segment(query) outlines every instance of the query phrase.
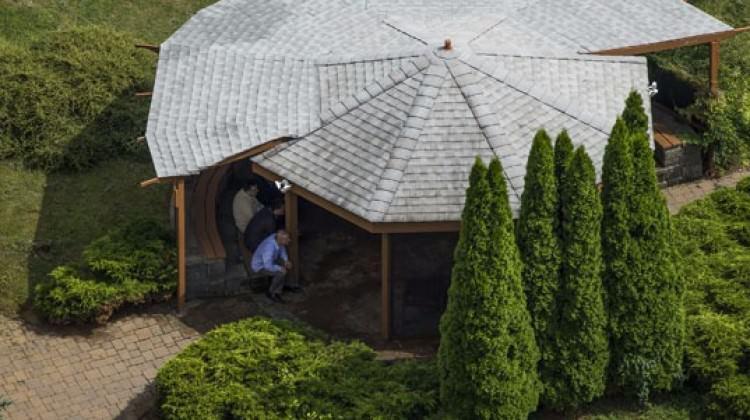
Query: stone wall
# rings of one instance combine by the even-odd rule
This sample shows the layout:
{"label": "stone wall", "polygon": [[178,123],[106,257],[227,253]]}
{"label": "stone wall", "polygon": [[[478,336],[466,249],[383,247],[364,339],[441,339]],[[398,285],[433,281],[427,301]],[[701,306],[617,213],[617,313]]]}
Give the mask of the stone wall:
{"label": "stone wall", "polygon": [[703,168],[701,151],[699,146],[683,143],[682,145],[665,150],[657,145],[655,152],[655,156],[657,163],[657,175],[661,187],[665,187],[700,179],[703,175]]}

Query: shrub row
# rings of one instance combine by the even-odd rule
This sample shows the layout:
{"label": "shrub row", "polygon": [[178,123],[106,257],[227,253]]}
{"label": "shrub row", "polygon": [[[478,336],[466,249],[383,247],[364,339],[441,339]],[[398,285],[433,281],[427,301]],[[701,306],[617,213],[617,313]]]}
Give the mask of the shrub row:
{"label": "shrub row", "polygon": [[0,39],[0,158],[14,157],[22,160],[27,166],[49,170],[67,169],[74,170],[90,166],[109,157],[127,155],[147,156],[146,146],[135,139],[144,132],[149,101],[134,97],[134,92],[148,89],[153,69],[151,56],[134,48],[135,38],[104,27],[86,26],[44,34],[27,49],[16,46]]}
{"label": "shrub row", "polygon": [[702,200],[686,207],[673,219],[682,260],[680,266],[686,268],[687,292],[686,296],[687,330],[686,361],[690,384],[706,396],[705,406],[712,417],[719,418],[750,418],[750,178],[744,180],[734,189],[722,189]]}
{"label": "shrub row", "polygon": [[259,318],[251,318],[216,328],[164,365],[157,374],[156,382],[163,416],[168,419],[222,419],[226,418],[255,419],[291,418],[298,419],[390,419],[423,418],[436,411],[438,387],[434,364],[429,362],[408,362],[386,365],[375,360],[375,352],[361,343],[329,342],[318,332],[302,325]]}
{"label": "shrub row", "polygon": [[105,323],[116,309],[126,303],[141,303],[149,300],[162,299],[171,295],[175,289],[176,259],[173,242],[168,231],[157,222],[149,220],[136,220],[128,225],[92,242],[83,252],[84,266],[81,270],[68,266],[59,266],[51,272],[49,281],[36,286],[33,301],[35,308],[51,322],[61,324],[90,322]]}

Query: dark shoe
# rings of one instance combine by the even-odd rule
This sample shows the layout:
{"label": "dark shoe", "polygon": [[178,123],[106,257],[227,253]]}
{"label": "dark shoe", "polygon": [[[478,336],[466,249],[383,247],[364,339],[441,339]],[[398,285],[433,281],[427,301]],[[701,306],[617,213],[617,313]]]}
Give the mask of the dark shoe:
{"label": "dark shoe", "polygon": [[298,286],[284,286],[283,290],[286,291],[293,293],[298,293],[303,291],[302,287]]}
{"label": "dark shoe", "polygon": [[284,301],[279,294],[271,294],[271,293],[267,291],[266,294],[267,297],[272,301],[278,303],[284,303]]}

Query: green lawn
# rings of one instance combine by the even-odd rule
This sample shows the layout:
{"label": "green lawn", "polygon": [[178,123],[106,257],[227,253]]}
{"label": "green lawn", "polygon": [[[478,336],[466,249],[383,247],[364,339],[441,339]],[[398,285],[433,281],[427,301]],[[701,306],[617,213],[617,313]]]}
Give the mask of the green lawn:
{"label": "green lawn", "polygon": [[169,186],[140,187],[137,182],[154,177],[151,163],[115,160],[88,171],[74,174],[49,174],[25,169],[13,161],[0,161],[0,253],[0,313],[13,315],[26,300],[30,286],[43,279],[51,269],[60,264],[78,262],[83,247],[108,230],[138,216],[153,216],[166,222],[168,215]]}
{"label": "green lawn", "polygon": [[144,42],[159,44],[163,41],[199,9],[215,2],[214,0],[34,0],[0,0],[0,37],[23,44],[27,43],[35,36],[45,31],[75,25],[96,24],[131,33]]}
{"label": "green lawn", "polygon": [[[31,286],[44,278],[51,269],[60,264],[78,262],[83,247],[109,229],[136,216],[149,215],[167,219],[168,187],[158,186],[142,189],[136,183],[154,176],[151,163],[119,160],[104,163],[90,170],[74,174],[50,173],[25,169],[15,160],[0,161],[0,313],[12,315],[18,311],[27,298]],[[78,25],[95,24],[134,34],[142,42],[158,44],[164,40],[198,10],[215,1],[205,0],[0,0],[0,38],[24,47],[46,32]]]}

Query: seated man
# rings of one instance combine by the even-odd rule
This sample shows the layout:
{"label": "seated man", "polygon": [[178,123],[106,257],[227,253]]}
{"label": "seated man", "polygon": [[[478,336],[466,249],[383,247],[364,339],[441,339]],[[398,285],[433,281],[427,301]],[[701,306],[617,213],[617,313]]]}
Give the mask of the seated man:
{"label": "seated man", "polygon": [[246,227],[255,214],[263,208],[263,206],[257,198],[259,190],[258,183],[254,180],[248,180],[234,196],[232,210],[233,208],[233,215],[236,227],[240,233],[244,234]]}
{"label": "seated man", "polygon": [[246,228],[244,234],[244,241],[245,245],[251,252],[255,252],[260,243],[277,230],[276,217],[284,215],[284,206],[282,201],[275,201],[269,206],[262,209],[251,219]]}
{"label": "seated man", "polygon": [[302,290],[298,285],[286,285],[287,278],[287,273],[292,267],[291,263],[288,258],[286,247],[290,241],[290,236],[285,230],[278,230],[277,232],[270,235],[261,242],[252,257],[251,268],[253,272],[262,275],[267,275],[272,277],[272,281],[266,294],[273,302],[282,302],[281,293],[284,289],[294,292]]}

